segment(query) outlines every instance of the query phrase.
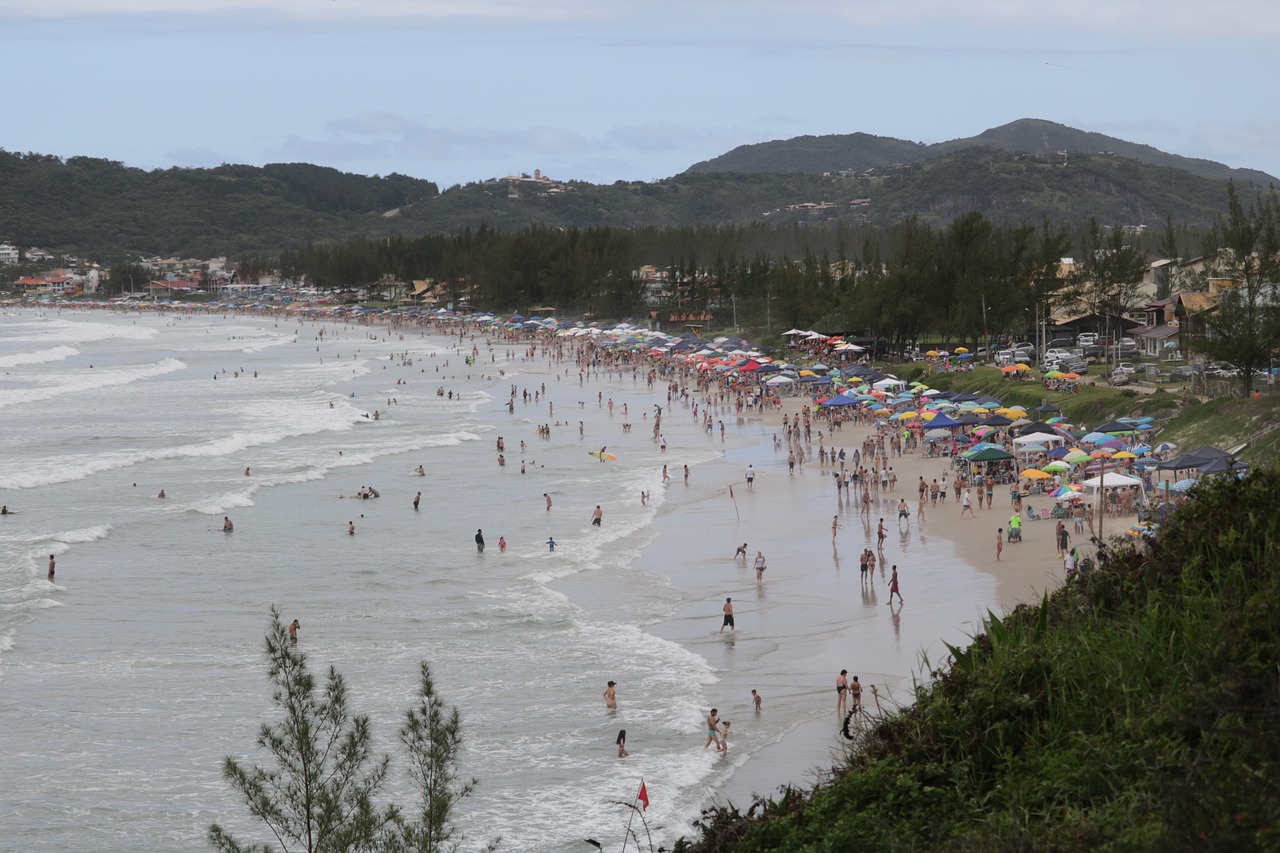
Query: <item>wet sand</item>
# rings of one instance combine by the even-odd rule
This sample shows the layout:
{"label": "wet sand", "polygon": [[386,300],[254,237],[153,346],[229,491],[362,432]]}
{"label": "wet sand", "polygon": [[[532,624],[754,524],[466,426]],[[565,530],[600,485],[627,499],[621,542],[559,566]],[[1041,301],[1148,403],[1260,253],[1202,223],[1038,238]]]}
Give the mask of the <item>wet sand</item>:
{"label": "wet sand", "polygon": [[[655,558],[672,538],[688,544],[683,571],[698,572],[715,564],[720,588],[740,602],[736,640],[727,641],[716,633],[718,602],[709,588],[700,612],[648,630],[684,643],[708,658],[720,674],[721,716],[757,727],[768,741],[718,785],[712,799],[746,808],[754,795],[773,796],[781,785],[810,786],[843,757],[846,748],[835,707],[835,677],[842,668],[879,688],[883,710],[911,703],[914,686],[946,657],[942,640],[962,647],[977,630],[986,611],[1005,612],[1060,585],[1065,574],[1052,539],[1053,522],[1023,522],[1023,543],[1006,544],[997,563],[994,542],[997,528],[1006,527],[1011,511],[1007,487],[994,490],[995,509],[984,508],[962,518],[953,492],[935,507],[928,507],[923,525],[916,518],[916,483],[954,474],[948,460],[912,453],[890,460],[898,477],[897,489],[873,502],[870,520],[851,502],[838,502],[830,468],[817,465],[817,428],[810,458],[793,474],[788,474],[785,449],[774,451],[770,435],[782,432],[782,414],[796,414],[808,401],[793,397],[760,419],[761,444],[726,456],[698,476],[724,482],[718,510],[686,509],[701,532],[670,530],[670,519],[659,520],[663,533],[645,558]],[[878,518],[884,517],[890,536],[871,582],[863,587],[858,576],[858,553],[874,545]],[[759,585],[748,562],[735,565],[730,556],[741,541],[749,542],[749,557],[762,548],[771,566]],[[873,428],[849,424],[824,438],[827,448],[858,447]],[[889,565],[898,564],[904,605],[887,606]],[[910,525],[896,523],[897,499],[906,498],[911,509]],[[749,711],[750,689],[756,687],[765,698],[761,714]],[[746,488],[743,470],[750,461],[759,472],[752,490]],[[742,654],[760,638],[772,646],[765,654]],[[728,487],[732,484],[742,521],[734,521]],[[788,724],[775,727],[769,718],[784,708]],[[870,691],[864,687],[864,707],[875,710]],[[841,525],[834,542],[831,535],[832,515]]]}

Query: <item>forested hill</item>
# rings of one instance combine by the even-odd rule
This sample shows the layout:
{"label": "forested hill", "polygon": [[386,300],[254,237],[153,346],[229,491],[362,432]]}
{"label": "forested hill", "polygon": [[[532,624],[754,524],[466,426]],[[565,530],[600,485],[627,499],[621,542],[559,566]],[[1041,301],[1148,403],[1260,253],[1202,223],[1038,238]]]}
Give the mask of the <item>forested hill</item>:
{"label": "forested hill", "polygon": [[[999,224],[1080,224],[1092,218],[1104,224],[1162,226],[1169,218],[1177,227],[1206,228],[1223,212],[1225,176],[1208,177],[1111,153],[1073,155],[1014,153],[999,147],[968,147],[894,168],[871,168],[842,176],[788,169],[765,173],[690,171],[663,180],[602,185],[531,177],[478,181],[440,193],[433,182],[402,176],[366,177],[303,163],[146,171],[105,160],[0,153],[0,241],[114,263],[131,254],[207,257],[282,250],[331,239],[459,232],[483,226],[511,232],[528,226],[620,228],[765,223],[821,225],[839,222],[887,226],[910,216],[938,226],[973,211]],[[865,150],[898,162],[899,145],[924,150],[915,144],[864,136]]]}
{"label": "forested hill", "polygon": [[397,175],[369,177],[307,164],[274,164],[263,167],[226,165],[210,169],[175,168],[148,172],[112,161],[85,157],[67,158],[0,151],[0,240],[23,246],[35,246],[111,260],[126,252],[207,256],[257,249],[276,250],[328,238],[345,238],[364,233],[394,233],[385,214],[401,207],[432,198],[439,192],[434,182]]}
{"label": "forested hill", "polygon": [[1234,169],[1217,162],[1165,153],[1156,148],[1039,119],[1022,119],[973,136],[930,145],[861,133],[841,135],[807,136],[740,146],[718,157],[693,165],[689,173],[728,172],[757,174],[783,172],[814,173],[856,171],[933,160],[971,147],[993,148],[1013,153],[1052,155],[1062,151],[1070,154],[1095,154],[1105,152],[1151,165],[1180,169],[1198,176],[1224,181],[1230,178],[1241,184],[1253,183],[1263,187],[1280,181],[1264,172],[1250,169]]}

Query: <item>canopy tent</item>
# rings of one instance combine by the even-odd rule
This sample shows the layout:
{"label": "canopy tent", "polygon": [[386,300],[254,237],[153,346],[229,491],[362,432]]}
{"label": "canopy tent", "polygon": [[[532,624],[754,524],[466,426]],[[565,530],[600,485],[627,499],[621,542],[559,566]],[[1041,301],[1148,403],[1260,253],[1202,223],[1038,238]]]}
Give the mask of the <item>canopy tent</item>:
{"label": "canopy tent", "polygon": [[985,462],[1011,460],[1015,458],[1013,454],[997,447],[988,447],[977,451],[969,455],[963,455],[964,458],[971,462]]}
{"label": "canopy tent", "polygon": [[1039,444],[1040,445],[1056,446],[1064,444],[1065,440],[1062,436],[1056,433],[1048,433],[1035,432],[1017,436],[1013,440],[1014,444],[1022,447]]}
{"label": "canopy tent", "polygon": [[1143,481],[1137,478],[1111,471],[1084,481],[1080,485],[1090,490],[1121,488],[1143,485]]}

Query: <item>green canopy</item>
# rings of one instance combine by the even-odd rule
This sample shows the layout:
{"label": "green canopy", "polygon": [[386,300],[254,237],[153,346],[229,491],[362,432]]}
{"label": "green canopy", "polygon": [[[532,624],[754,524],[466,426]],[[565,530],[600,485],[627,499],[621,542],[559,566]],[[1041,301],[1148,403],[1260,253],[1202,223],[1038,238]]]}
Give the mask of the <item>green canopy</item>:
{"label": "green canopy", "polygon": [[964,458],[971,462],[987,462],[1009,460],[1015,459],[1014,455],[1002,449],[1001,448],[985,448],[970,455],[963,455]]}

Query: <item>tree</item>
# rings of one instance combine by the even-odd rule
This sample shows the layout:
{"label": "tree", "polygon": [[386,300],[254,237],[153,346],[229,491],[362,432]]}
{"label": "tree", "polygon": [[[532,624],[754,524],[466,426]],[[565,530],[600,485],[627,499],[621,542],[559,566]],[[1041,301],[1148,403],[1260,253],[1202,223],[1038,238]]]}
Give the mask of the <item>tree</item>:
{"label": "tree", "polygon": [[1280,282],[1280,203],[1274,188],[1264,197],[1254,197],[1246,211],[1233,184],[1228,185],[1228,212],[1226,220],[1219,220],[1209,236],[1218,249],[1210,254],[1216,277],[1230,278],[1234,285],[1221,292],[1217,309],[1207,320],[1205,338],[1192,340],[1192,346],[1214,358],[1230,361],[1242,370],[1245,395],[1252,391],[1256,370],[1267,364],[1280,336],[1280,300],[1276,297]]}
{"label": "tree", "polygon": [[[455,831],[451,819],[455,805],[473,792],[477,784],[476,778],[460,783],[456,770],[463,742],[460,714],[456,707],[447,710],[436,692],[429,665],[421,662],[419,704],[407,712],[398,736],[410,755],[409,775],[420,795],[416,820],[408,820],[397,813],[395,839],[398,846],[387,845],[389,849],[427,853],[456,850]],[[495,841],[485,849],[493,849]]]}
{"label": "tree", "polygon": [[[434,853],[449,849],[454,833],[450,820],[454,803],[474,790],[476,780],[457,787],[455,768],[462,742],[460,715],[456,707],[447,713],[435,690],[427,663],[421,663],[420,706],[408,712],[400,737],[409,752],[412,777],[421,796],[418,820],[406,820],[398,806],[381,807],[376,799],[389,771],[389,756],[374,757],[369,717],[349,713],[345,680],[331,666],[323,692],[318,691],[305,654],[291,642],[277,608],[272,605],[265,651],[268,678],[275,684],[271,699],[284,716],[277,722],[261,726],[256,744],[274,757],[275,768],[245,767],[230,756],[224,760],[223,777],[242,797],[251,814],[263,822],[286,853],[352,853],[373,852]],[[208,831],[208,843],[223,853],[271,853],[271,845],[242,844],[215,822]]]}
{"label": "tree", "polygon": [[1148,266],[1145,255],[1140,248],[1126,239],[1123,227],[1115,226],[1104,232],[1095,219],[1090,219],[1080,238],[1081,258],[1072,276],[1070,285],[1062,291],[1066,296],[1086,305],[1091,311],[1103,317],[1105,334],[1110,335],[1112,319],[1133,308],[1143,285],[1143,276]]}

